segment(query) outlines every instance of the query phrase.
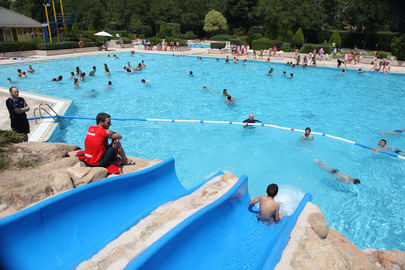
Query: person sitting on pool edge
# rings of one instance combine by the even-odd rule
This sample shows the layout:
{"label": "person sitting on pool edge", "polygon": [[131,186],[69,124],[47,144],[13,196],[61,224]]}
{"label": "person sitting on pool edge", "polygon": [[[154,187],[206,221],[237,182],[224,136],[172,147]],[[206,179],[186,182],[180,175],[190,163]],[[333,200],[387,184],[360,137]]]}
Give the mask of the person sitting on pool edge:
{"label": "person sitting on pool edge", "polygon": [[309,127],[305,128],[305,132],[300,138],[301,141],[308,140],[312,140],[314,139],[312,134],[311,133],[311,129],[312,128]]}
{"label": "person sitting on pool edge", "polygon": [[267,196],[262,195],[256,198],[252,197],[251,201],[249,202],[249,206],[252,206],[258,202],[260,203],[259,210],[260,213],[257,216],[258,221],[262,221],[267,223],[276,222],[280,220],[284,216],[279,213],[280,208],[279,203],[275,202],[274,199],[278,192],[278,187],[275,183],[268,185],[266,192],[267,192]]}
{"label": "person sitting on pool edge", "polygon": [[327,171],[333,175],[336,179],[337,180],[344,183],[353,184],[360,184],[360,180],[359,179],[350,177],[346,175],[338,170],[331,167],[325,163],[317,159],[315,159],[315,162],[319,164],[319,166]]}
{"label": "person sitting on pool edge", "polygon": [[[104,167],[106,168],[112,165],[120,166],[116,163],[119,155],[122,159],[123,165],[134,165],[135,162],[127,158],[124,150],[119,140],[123,138],[121,135],[115,132],[108,130],[111,125],[111,115],[102,112],[97,115],[96,120],[97,125],[89,127],[84,143],[85,147],[84,156],[84,161],[88,166],[97,167]],[[108,139],[112,139],[112,143],[108,144]]]}

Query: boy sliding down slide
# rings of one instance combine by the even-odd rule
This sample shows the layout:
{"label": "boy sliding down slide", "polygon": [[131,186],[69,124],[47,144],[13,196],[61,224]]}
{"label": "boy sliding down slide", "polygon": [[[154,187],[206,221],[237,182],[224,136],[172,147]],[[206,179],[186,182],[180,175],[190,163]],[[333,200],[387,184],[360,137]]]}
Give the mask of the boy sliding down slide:
{"label": "boy sliding down slide", "polygon": [[262,195],[257,198],[252,197],[252,199],[249,203],[249,206],[252,206],[258,202],[260,202],[260,204],[259,208],[260,214],[257,215],[258,221],[262,221],[268,223],[275,222],[273,221],[278,221],[283,217],[279,212],[279,203],[275,202],[274,199],[278,192],[278,187],[276,184],[272,184],[267,187],[267,195],[269,196],[264,196]]}

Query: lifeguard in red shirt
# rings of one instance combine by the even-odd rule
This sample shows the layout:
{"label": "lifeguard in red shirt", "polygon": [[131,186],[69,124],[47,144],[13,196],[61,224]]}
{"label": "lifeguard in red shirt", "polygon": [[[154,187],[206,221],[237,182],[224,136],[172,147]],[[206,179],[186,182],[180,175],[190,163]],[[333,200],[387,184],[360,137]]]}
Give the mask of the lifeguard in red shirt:
{"label": "lifeguard in red shirt", "polygon": [[[124,165],[133,165],[136,163],[134,161],[130,160],[126,157],[124,149],[119,141],[122,137],[121,135],[115,132],[110,131],[109,128],[111,124],[111,115],[104,113],[99,113],[96,118],[97,126],[93,126],[89,127],[85,141],[85,147],[84,160],[87,165],[92,166],[104,167],[106,168],[112,164],[118,166],[118,156],[120,156]],[[112,139],[112,143],[108,144],[108,138]]]}

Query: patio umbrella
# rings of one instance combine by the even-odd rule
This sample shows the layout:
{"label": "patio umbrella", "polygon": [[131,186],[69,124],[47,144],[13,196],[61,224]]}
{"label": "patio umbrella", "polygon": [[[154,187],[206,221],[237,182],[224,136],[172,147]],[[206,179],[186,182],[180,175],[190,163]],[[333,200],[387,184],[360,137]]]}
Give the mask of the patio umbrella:
{"label": "patio umbrella", "polygon": [[104,31],[100,32],[97,32],[97,33],[93,35],[100,36],[112,37],[112,35]]}
{"label": "patio umbrella", "polygon": [[[112,37],[112,35],[107,32],[104,31],[98,32],[93,35],[107,37]],[[103,37],[103,44],[105,40],[104,39]]]}

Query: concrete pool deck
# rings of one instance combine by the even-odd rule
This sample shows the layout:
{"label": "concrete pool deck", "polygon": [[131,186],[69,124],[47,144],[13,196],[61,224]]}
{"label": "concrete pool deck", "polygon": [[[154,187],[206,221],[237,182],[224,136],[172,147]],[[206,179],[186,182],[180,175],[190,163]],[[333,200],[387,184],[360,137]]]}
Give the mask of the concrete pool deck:
{"label": "concrete pool deck", "polygon": [[[171,55],[184,55],[193,56],[210,57],[222,59],[228,56],[232,59],[235,56],[228,52],[220,50],[213,50],[205,48],[192,48],[182,51],[168,51],[146,50],[140,45],[135,45],[130,48],[118,48],[108,51],[98,51],[100,50],[78,52],[67,54],[56,55],[48,56],[39,54],[27,57],[21,60],[5,59],[0,59],[0,65],[31,64],[38,61],[56,60],[67,58],[89,56],[115,54],[135,51],[135,57],[141,53],[153,53]],[[38,107],[41,103],[47,103],[53,107],[58,114],[64,114],[70,105],[71,101],[22,91],[20,91],[20,96],[25,98],[31,109],[28,114],[29,118],[33,116],[34,109]],[[29,137],[29,141],[47,141],[51,135],[56,126],[53,120],[49,119],[42,119],[39,125],[34,120],[30,121],[31,129],[31,133]],[[356,70],[360,68],[365,71],[369,70],[373,67],[370,64],[372,58],[362,58],[360,62],[356,65],[352,64],[343,65],[335,71],[339,73],[342,68]],[[280,63],[295,62],[295,58],[294,53],[284,53],[275,57],[270,57],[271,63]],[[5,106],[1,106],[0,111],[0,129],[10,129],[9,118],[8,112]],[[401,61],[390,61],[397,66],[392,64],[390,72],[395,73],[405,74],[405,62]],[[0,92],[1,102],[4,104],[9,95],[8,89],[3,87],[6,83],[6,78],[0,78],[3,83],[0,83]],[[317,61],[317,66],[324,67],[336,68],[337,64],[335,59],[331,59],[327,61]],[[259,57],[245,56],[238,56],[239,62],[244,59],[251,61],[266,61],[268,56]],[[305,54],[300,54],[302,59]],[[27,91],[30,89],[21,89]]]}

